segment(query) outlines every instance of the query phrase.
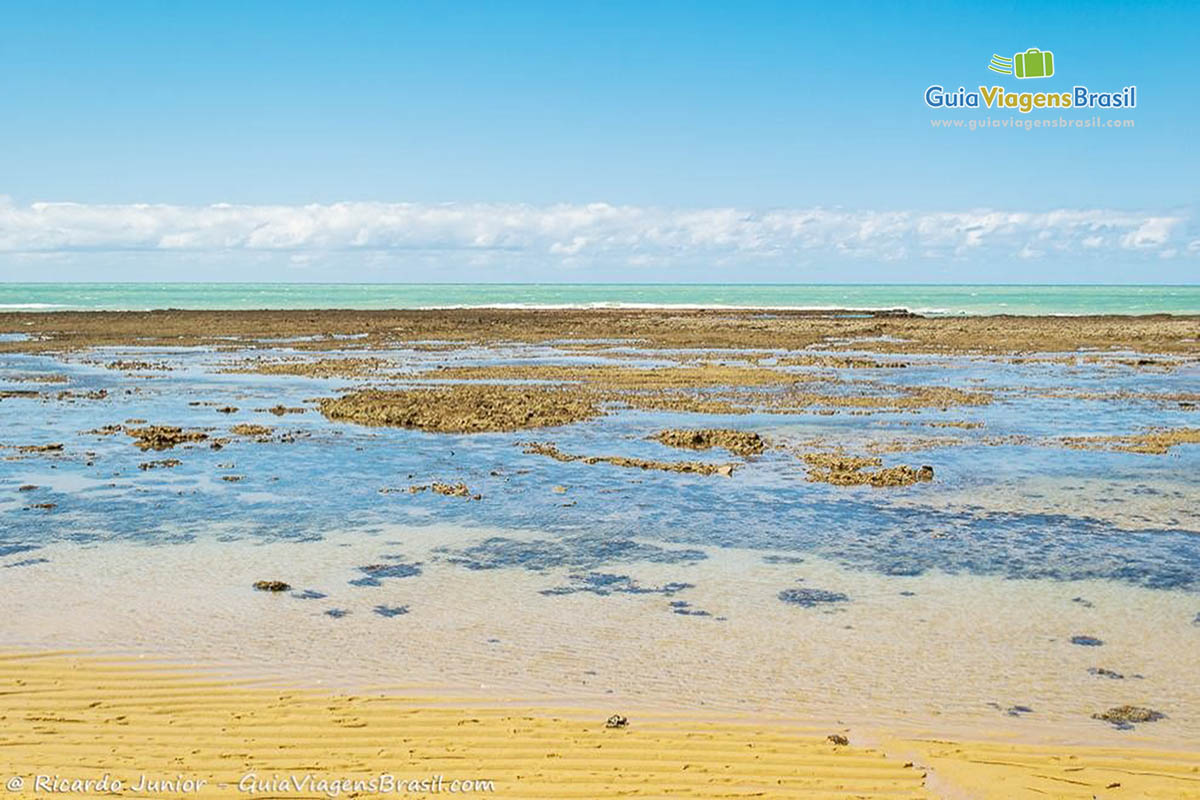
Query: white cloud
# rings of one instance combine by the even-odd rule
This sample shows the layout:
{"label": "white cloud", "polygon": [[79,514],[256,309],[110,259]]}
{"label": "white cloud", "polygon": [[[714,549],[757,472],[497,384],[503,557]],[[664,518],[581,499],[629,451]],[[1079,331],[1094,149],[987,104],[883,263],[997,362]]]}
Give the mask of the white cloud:
{"label": "white cloud", "polygon": [[684,209],[596,204],[536,206],[513,204],[340,203],[325,205],[93,205],[74,203],[34,203],[23,207],[0,197],[0,253],[23,254],[144,251],[182,253],[247,252],[296,254],[301,264],[307,255],[352,252],[511,253],[559,264],[616,259],[628,263],[663,263],[683,258],[792,260],[817,257],[887,261],[920,258],[962,259],[986,254],[998,257],[1043,258],[1049,254],[1122,252],[1195,253],[1186,216],[1099,209],[1063,209],[1038,213],[984,209],[967,211],[854,211],[824,208],[757,210],[730,208]]}

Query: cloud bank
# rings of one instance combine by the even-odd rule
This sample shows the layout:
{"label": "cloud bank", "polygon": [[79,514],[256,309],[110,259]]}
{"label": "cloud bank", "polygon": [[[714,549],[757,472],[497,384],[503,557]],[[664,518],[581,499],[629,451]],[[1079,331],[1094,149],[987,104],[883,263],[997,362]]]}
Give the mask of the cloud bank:
{"label": "cloud bank", "polygon": [[1194,282],[1200,243],[1189,213],[1083,209],[1032,212],[983,209],[964,211],[884,211],[819,208],[744,209],[734,208],[671,208],[598,203],[571,205],[374,203],[365,202],[301,205],[16,204],[0,196],[0,280],[233,280],[588,281],[839,282],[843,281],[1082,282]]}
{"label": "cloud bank", "polygon": [[902,211],[852,211],[818,208],[757,211],[733,208],[677,209],[602,204],[537,206],[493,204],[431,204],[350,202],[324,205],[94,205],[71,203],[0,204],[0,253],[39,253],[69,251],[257,251],[312,252],[408,250],[485,252],[515,251],[557,260],[595,257],[632,259],[709,256],[792,257],[805,254],[884,260],[974,255],[983,252],[1031,259],[1070,252],[1142,252],[1164,257],[1197,253],[1200,243],[1188,237],[1186,216],[1099,209],[1064,209],[1037,213],[989,210],[930,212]]}

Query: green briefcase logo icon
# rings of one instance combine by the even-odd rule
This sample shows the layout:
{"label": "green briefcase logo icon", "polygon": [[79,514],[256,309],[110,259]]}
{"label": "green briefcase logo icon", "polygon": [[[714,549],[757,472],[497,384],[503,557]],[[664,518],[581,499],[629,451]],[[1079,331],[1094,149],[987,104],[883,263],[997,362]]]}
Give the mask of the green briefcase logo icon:
{"label": "green briefcase logo icon", "polygon": [[1037,48],[1030,48],[1022,53],[1016,53],[1011,59],[994,53],[988,66],[989,70],[1002,74],[1015,75],[1018,79],[1041,78],[1054,76],[1054,60],[1052,51],[1042,51]]}

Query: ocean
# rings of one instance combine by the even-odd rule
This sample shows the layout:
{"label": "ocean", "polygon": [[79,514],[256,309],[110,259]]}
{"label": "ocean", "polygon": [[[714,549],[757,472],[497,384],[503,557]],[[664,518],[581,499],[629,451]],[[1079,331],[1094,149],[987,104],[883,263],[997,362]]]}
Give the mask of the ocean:
{"label": "ocean", "polygon": [[928,315],[977,315],[1200,314],[1200,285],[974,285],[836,284],[422,284],[210,283],[0,283],[0,311],[199,309],[298,309],[321,308],[372,309],[482,307],[548,308],[652,308],[656,307],[711,308],[901,309]]}

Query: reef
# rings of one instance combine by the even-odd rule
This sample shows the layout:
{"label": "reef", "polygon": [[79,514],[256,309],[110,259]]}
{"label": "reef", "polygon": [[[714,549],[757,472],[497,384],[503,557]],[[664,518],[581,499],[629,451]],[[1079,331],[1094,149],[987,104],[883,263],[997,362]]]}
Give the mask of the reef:
{"label": "reef", "polygon": [[673,462],[652,460],[619,456],[587,456],[564,453],[551,443],[530,442],[525,445],[524,453],[546,456],[561,462],[579,462],[587,464],[608,464],[621,467],[705,475],[721,475],[727,477],[732,476],[737,465],[732,463],[718,464],[694,461]]}
{"label": "reef", "polygon": [[934,474],[933,467],[926,465],[916,468],[906,465],[883,467],[879,457],[857,457],[834,453],[809,453],[802,456],[807,466],[807,479],[812,482],[823,482],[839,486],[869,485],[875,487],[900,487],[933,480]]}
{"label": "reef", "polygon": [[745,457],[759,455],[765,451],[766,443],[758,433],[733,429],[667,429],[657,433],[651,438],[665,445],[677,448],[695,450],[708,450],[715,447],[727,450],[734,455]]}
{"label": "reef", "polygon": [[559,388],[501,386],[455,385],[442,387],[390,391],[366,390],[320,401],[320,410],[328,419],[365,425],[408,428],[441,433],[473,433],[511,431],[563,425],[596,417],[602,412],[595,398]]}
{"label": "reef", "polygon": [[388,366],[391,362],[384,358],[368,357],[352,357],[350,358],[327,358],[308,361],[297,360],[275,361],[251,360],[225,370],[228,374],[247,374],[284,375],[320,378],[350,378],[371,375]]}
{"label": "reef", "polygon": [[1110,450],[1144,454],[1162,455],[1168,453],[1172,447],[1182,444],[1200,444],[1200,428],[1183,428],[1173,429],[1163,428],[1148,431],[1140,434],[1104,436],[1063,437],[1060,441],[1065,448],[1085,450]]}
{"label": "reef", "polygon": [[181,444],[202,441],[208,439],[208,434],[202,431],[194,430],[186,431],[177,426],[159,425],[153,425],[139,428],[128,427],[124,429],[125,433],[134,439],[134,445],[143,450],[162,450],[169,449]]}
{"label": "reef", "polygon": [[1108,722],[1119,727],[1131,727],[1133,723],[1144,723],[1158,721],[1167,717],[1163,713],[1149,708],[1130,705],[1124,705],[1111,708],[1104,712],[1092,714],[1092,718]]}
{"label": "reef", "polygon": [[271,427],[264,425],[245,423],[232,426],[230,430],[234,435],[255,438],[260,438],[269,437],[274,431]]}
{"label": "reef", "polygon": [[410,486],[407,491],[412,494],[430,491],[446,496],[459,497],[475,500],[483,499],[480,493],[472,493],[466,484],[461,482],[452,484],[439,482],[428,484],[415,484]]}

